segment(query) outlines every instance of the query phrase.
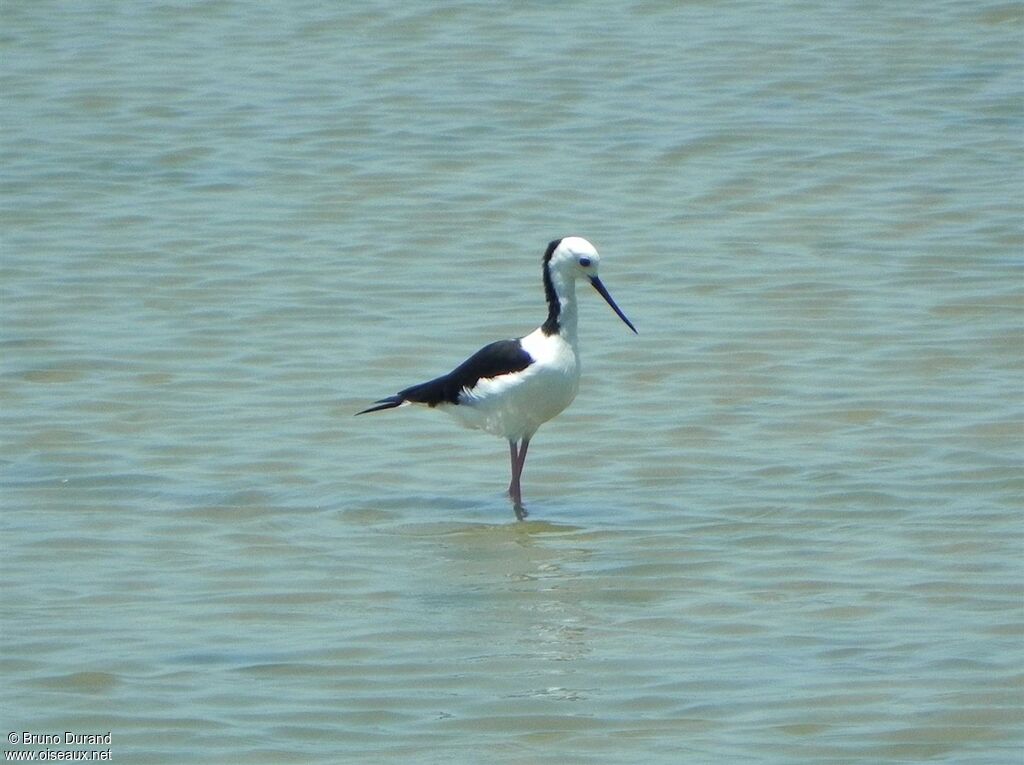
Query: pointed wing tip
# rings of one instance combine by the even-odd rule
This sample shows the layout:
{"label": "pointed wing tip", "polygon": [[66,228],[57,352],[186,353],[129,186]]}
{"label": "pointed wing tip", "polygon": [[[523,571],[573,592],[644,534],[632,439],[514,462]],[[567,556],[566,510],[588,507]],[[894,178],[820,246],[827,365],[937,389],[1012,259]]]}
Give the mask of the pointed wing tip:
{"label": "pointed wing tip", "polygon": [[404,399],[398,396],[393,396],[375,401],[374,405],[356,413],[352,416],[357,416],[368,413],[399,407],[404,403]]}

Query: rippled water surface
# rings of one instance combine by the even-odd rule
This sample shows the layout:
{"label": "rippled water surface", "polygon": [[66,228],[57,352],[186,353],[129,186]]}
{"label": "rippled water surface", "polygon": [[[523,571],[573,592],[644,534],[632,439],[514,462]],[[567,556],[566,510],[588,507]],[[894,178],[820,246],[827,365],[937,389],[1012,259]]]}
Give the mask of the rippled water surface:
{"label": "rippled water surface", "polygon": [[[1020,3],[740,3],[378,3],[251,2],[4,3],[2,7],[1,413],[3,731],[107,733],[118,762],[633,763],[1010,763],[1021,757],[1024,701],[1022,500],[1024,496],[1023,7]],[[531,330],[544,316],[539,259],[548,240],[571,232],[591,238],[603,253],[602,278],[641,332],[634,337],[590,290],[581,294],[582,391],[573,406],[536,436],[523,482],[531,519],[517,524],[506,500],[507,446],[425,410],[350,416],[370,401],[445,371],[487,341]]]}

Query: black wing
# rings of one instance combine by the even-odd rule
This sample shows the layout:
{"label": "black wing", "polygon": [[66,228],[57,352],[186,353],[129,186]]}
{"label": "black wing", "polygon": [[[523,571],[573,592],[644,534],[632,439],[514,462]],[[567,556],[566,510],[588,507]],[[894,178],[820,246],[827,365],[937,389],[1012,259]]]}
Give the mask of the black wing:
{"label": "black wing", "polygon": [[374,406],[357,413],[362,414],[396,407],[405,402],[424,403],[431,407],[444,403],[459,404],[459,396],[463,389],[474,387],[480,379],[491,378],[523,370],[532,364],[534,360],[517,339],[495,341],[482,348],[449,373],[429,381],[408,387],[397,394],[377,401]]}

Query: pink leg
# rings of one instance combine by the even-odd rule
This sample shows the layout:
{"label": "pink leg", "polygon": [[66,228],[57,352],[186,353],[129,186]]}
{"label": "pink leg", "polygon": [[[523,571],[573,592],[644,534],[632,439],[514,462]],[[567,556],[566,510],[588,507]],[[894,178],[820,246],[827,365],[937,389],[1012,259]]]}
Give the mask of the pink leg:
{"label": "pink leg", "polygon": [[518,464],[518,474],[521,476],[525,463],[527,451],[530,442],[529,438],[524,438],[520,443],[519,447]]}
{"label": "pink leg", "polygon": [[518,454],[518,444],[514,441],[510,440],[509,443],[510,451],[511,473],[511,481],[508,490],[508,495],[513,496],[515,490],[516,482],[517,468],[519,459]]}
{"label": "pink leg", "polygon": [[510,440],[510,455],[512,466],[512,478],[509,489],[509,493],[512,499],[517,518],[521,521],[528,514],[522,504],[521,483],[521,476],[525,463],[526,455],[529,444],[529,438],[524,438],[518,446]]}

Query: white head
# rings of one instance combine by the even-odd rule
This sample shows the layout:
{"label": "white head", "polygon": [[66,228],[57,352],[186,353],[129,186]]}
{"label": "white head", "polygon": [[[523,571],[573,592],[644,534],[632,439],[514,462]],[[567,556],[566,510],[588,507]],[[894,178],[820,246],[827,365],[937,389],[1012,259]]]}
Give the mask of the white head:
{"label": "white head", "polygon": [[[616,304],[598,277],[600,256],[593,244],[581,237],[571,236],[550,242],[543,258],[544,270],[544,283],[549,306],[558,304],[562,285],[566,285],[571,293],[571,284],[580,277],[586,277],[595,289],[606,301],[625,324],[636,334],[637,330]],[[558,310],[554,310],[549,322],[556,322]]]}
{"label": "white head", "polygon": [[600,256],[593,244],[581,237],[569,236],[551,243],[545,256],[545,260],[552,269],[573,278],[596,275],[600,260]]}

